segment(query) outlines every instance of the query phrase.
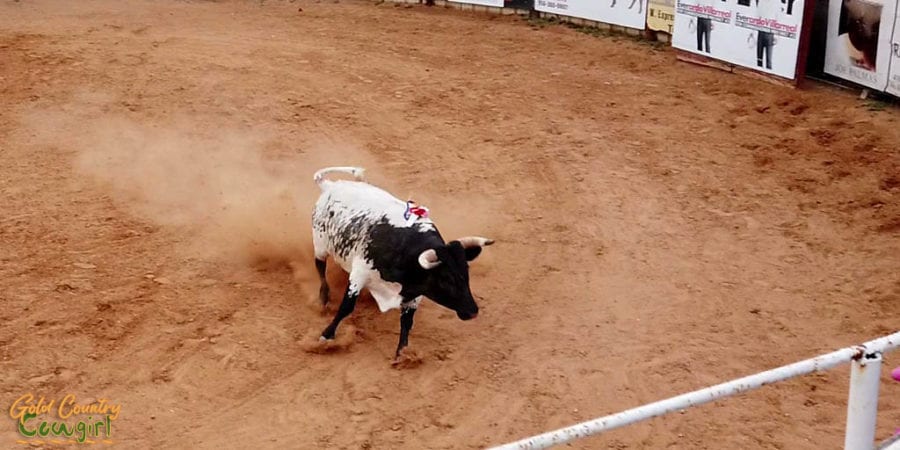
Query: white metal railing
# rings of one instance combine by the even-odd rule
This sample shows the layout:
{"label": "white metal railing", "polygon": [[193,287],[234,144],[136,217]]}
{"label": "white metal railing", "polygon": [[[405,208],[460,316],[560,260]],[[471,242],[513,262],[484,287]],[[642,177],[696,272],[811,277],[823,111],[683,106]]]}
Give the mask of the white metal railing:
{"label": "white metal railing", "polygon": [[900,347],[900,331],[860,345],[849,347],[802,361],[645,405],[495,447],[489,450],[542,449],[600,433],[682,409],[698,405],[758,388],[762,386],[795,377],[829,369],[848,362],[852,363],[844,450],[872,450],[875,445],[875,431],[880,370],[882,361],[882,354]]}

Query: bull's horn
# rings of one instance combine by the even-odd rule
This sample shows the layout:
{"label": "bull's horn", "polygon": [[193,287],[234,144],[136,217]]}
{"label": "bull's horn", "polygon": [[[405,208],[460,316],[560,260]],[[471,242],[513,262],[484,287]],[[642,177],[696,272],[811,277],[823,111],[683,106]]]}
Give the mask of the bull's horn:
{"label": "bull's horn", "polygon": [[458,240],[464,248],[474,247],[478,246],[479,247],[487,246],[493,244],[494,240],[482,237],[474,236],[459,238]]}
{"label": "bull's horn", "polygon": [[433,249],[429,249],[422,252],[419,257],[418,261],[421,267],[427,270],[429,270],[441,264],[441,261],[439,261],[436,251]]}

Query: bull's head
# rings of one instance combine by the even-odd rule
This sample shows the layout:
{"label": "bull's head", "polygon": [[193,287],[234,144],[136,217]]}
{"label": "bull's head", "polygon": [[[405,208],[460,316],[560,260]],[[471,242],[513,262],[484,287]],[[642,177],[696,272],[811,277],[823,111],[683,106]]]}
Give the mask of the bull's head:
{"label": "bull's head", "polygon": [[426,269],[428,276],[425,295],[439,304],[455,311],[461,320],[469,320],[475,318],[478,313],[478,307],[470,290],[469,282],[468,263],[479,256],[484,246],[493,244],[493,240],[480,237],[465,237],[448,243],[442,247],[426,250],[420,254],[418,261],[422,268]]}

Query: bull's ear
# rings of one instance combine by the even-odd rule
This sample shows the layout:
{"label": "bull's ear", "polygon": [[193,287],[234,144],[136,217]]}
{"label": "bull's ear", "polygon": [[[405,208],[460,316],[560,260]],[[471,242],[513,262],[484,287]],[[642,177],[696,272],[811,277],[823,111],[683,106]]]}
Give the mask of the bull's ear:
{"label": "bull's ear", "polygon": [[427,270],[429,270],[441,264],[441,262],[438,258],[437,252],[433,249],[429,249],[422,252],[419,256],[418,261],[421,267]]}
{"label": "bull's ear", "polygon": [[472,236],[468,237],[459,238],[458,240],[464,249],[467,261],[472,261],[480,255],[483,247],[493,244],[493,240],[482,237]]}

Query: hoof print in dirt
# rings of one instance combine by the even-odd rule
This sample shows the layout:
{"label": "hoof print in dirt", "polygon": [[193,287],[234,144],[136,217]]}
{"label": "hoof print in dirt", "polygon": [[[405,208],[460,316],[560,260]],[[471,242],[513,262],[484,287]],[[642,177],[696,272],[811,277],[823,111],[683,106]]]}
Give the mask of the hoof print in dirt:
{"label": "hoof print in dirt", "polygon": [[391,364],[394,368],[401,369],[408,369],[417,367],[423,363],[423,359],[413,350],[409,348],[404,348],[397,357],[392,360]]}
{"label": "hoof print in dirt", "polygon": [[354,342],[356,331],[354,327],[350,326],[346,326],[336,335],[334,339],[324,339],[319,332],[312,333],[304,338],[301,345],[304,351],[311,353],[323,354],[339,352],[350,348]]}

